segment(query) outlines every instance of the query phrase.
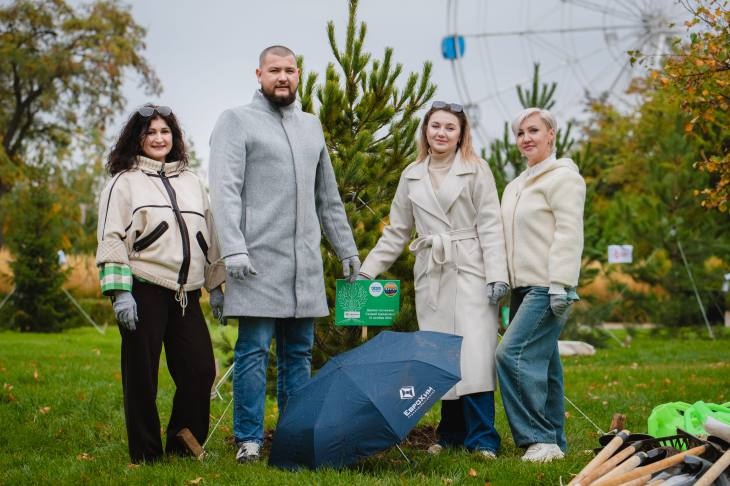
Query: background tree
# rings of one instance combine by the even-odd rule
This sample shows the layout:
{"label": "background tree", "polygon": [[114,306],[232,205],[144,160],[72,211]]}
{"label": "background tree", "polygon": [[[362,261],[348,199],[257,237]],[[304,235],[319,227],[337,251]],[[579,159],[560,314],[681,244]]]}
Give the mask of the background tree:
{"label": "background tree", "polygon": [[[334,22],[328,22],[327,32],[335,63],[328,64],[323,84],[317,84],[317,74],[309,73],[300,85],[300,98],[304,110],[318,113],[354,236],[363,257],[374,245],[382,232],[401,172],[416,157],[416,134],[419,124],[417,113],[433,95],[436,87],[430,82],[431,64],[426,61],[420,73],[410,73],[401,87],[402,64],[393,62],[393,50],[386,47],[382,59],[375,59],[363,49],[367,26],[356,19],[358,0],[349,0],[349,14],[344,45],[340,47],[336,39]],[[395,329],[416,329],[413,295],[412,272],[413,258],[407,251],[384,277],[400,279],[402,284],[401,310]],[[319,351],[328,355],[347,349],[359,342],[360,328],[341,328],[333,326],[330,318],[318,320],[317,339]],[[329,302],[334,302],[334,278],[341,276],[342,268],[333,250],[325,245],[323,255]]]}
{"label": "background tree", "polygon": [[53,191],[49,190],[48,167],[43,166],[32,169],[31,177],[16,185],[0,207],[6,210],[12,207],[14,211],[24,215],[14,223],[13,231],[8,233],[7,245],[14,256],[10,264],[13,275],[14,292],[8,304],[3,307],[0,321],[7,327],[23,331],[44,332],[59,331],[75,324],[72,320],[73,315],[70,302],[62,292],[61,287],[65,279],[65,274],[60,267],[57,253],[62,243],[62,223],[58,216],[61,206]]}
{"label": "background tree", "polygon": [[[701,196],[701,204],[705,207],[714,208],[727,213],[730,194],[730,132],[726,129],[730,124],[730,7],[727,0],[681,0],[680,2],[694,17],[686,23],[689,34],[689,43],[683,44],[677,38],[673,54],[662,60],[660,67],[652,71],[650,78],[656,90],[665,92],[680,105],[687,118],[683,130],[688,137],[692,137],[700,149],[696,154],[696,167],[710,175],[705,186],[697,189],[696,194]],[[635,51],[632,55],[641,62],[652,61],[648,57]]]}
{"label": "background tree", "polygon": [[113,0],[101,0],[75,9],[62,0],[16,0],[0,9],[0,197],[8,192],[14,181],[21,178],[26,165],[32,165],[41,151],[57,161],[66,160],[73,148],[92,152],[101,146],[107,122],[124,107],[121,85],[130,72],[137,75],[150,94],[158,94],[161,90],[159,80],[143,55],[145,30],[135,23],[129,10]]}
{"label": "background tree", "polygon": [[[621,113],[615,107],[596,101],[591,107],[591,119],[585,130],[584,147],[590,147],[590,158],[593,169],[589,173],[593,202],[587,216],[595,222],[591,246],[604,250],[608,244],[625,243],[634,245],[634,264],[604,266],[609,271],[616,270],[629,275],[645,289],[641,291],[618,285],[622,298],[613,318],[628,321],[648,321],[671,325],[702,324],[702,319],[679,249],[682,245],[703,299],[705,308],[719,321],[721,314],[720,286],[723,273],[730,271],[730,262],[726,259],[730,252],[730,220],[723,214],[705,209],[695,202],[697,188],[706,187],[711,179],[710,173],[694,170],[693,166],[706,149],[706,142],[698,137],[686,137],[685,127],[691,119],[674,92],[654,83],[650,77],[635,84],[635,92],[640,98],[639,108],[633,113]],[[729,134],[725,126],[724,137]]]}

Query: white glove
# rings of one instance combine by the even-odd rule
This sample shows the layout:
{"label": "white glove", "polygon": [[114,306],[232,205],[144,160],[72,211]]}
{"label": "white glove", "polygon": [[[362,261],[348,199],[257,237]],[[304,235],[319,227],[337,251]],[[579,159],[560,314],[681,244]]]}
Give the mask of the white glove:
{"label": "white glove", "polygon": [[231,255],[225,258],[224,262],[227,274],[231,277],[238,280],[243,280],[257,274],[257,273],[250,260],[248,254],[243,253],[239,254]]}

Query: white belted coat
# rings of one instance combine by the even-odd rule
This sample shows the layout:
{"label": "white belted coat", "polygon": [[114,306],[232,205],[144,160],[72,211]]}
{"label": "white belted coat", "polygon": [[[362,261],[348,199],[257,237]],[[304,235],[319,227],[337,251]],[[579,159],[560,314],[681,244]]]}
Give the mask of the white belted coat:
{"label": "white belted coat", "polygon": [[461,359],[462,380],[442,398],[449,399],[472,393],[495,390],[494,356],[497,343],[498,317],[497,305],[489,305],[486,293],[486,283],[498,281],[508,282],[505,245],[498,196],[493,176],[485,161],[473,162],[462,160],[458,151],[455,160],[439,191],[434,192],[428,171],[428,159],[410,164],[403,172],[391,207],[389,224],[363,264],[361,272],[374,278],[388,269],[399,256],[411,238],[414,225],[418,235],[408,248],[416,255],[414,270],[416,307],[419,329],[442,332],[463,336]]}

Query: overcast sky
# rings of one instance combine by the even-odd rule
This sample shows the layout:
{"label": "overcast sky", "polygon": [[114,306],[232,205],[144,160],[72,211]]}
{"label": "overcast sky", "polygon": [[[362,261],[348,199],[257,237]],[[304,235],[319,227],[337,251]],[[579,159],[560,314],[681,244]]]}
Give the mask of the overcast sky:
{"label": "overcast sky", "polygon": [[[668,8],[675,17],[678,11],[671,0],[654,0],[628,1],[523,0],[507,2],[488,0],[361,0],[358,18],[369,26],[365,49],[379,59],[387,45],[394,48],[394,60],[403,64],[405,73],[419,70],[426,60],[433,62],[433,82],[439,87],[435,99],[477,104],[482,134],[499,135],[504,121],[509,119],[520,109],[514,91],[514,83],[530,80],[533,62],[541,62],[546,79],[559,81],[556,111],[569,117],[580,111],[580,103],[585,89],[621,91],[621,83],[614,83],[634,39],[647,38],[642,29],[647,12],[658,12]],[[159,98],[151,98],[136,88],[134,78],[126,84],[129,112],[147,100],[173,107],[205,167],[207,163],[209,135],[219,114],[227,108],[249,102],[258,86],[255,75],[260,50],[272,44],[284,44],[304,57],[305,69],[323,74],[327,63],[333,60],[326,33],[327,20],[335,21],[338,39],[342,44],[347,20],[347,0],[287,0],[246,2],[239,0],[179,1],[167,0],[133,0],[128,3],[137,22],[148,29],[146,55],[163,83],[164,91]],[[467,35],[464,57],[458,66],[441,57],[441,38],[454,32]]]}

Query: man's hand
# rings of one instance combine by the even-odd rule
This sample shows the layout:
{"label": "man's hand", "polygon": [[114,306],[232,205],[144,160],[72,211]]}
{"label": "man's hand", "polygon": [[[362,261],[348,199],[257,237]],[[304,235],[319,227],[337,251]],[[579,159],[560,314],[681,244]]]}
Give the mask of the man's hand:
{"label": "man's hand", "polygon": [[113,304],[113,308],[118,324],[128,331],[136,331],[136,322],[138,322],[137,309],[137,305],[135,300],[130,291],[120,291],[116,293]]}
{"label": "man's hand", "polygon": [[250,260],[248,254],[243,253],[239,254],[231,255],[225,258],[224,262],[227,274],[231,277],[238,280],[243,280],[257,274],[257,273]]}
{"label": "man's hand", "polygon": [[210,303],[212,311],[214,318],[218,320],[222,325],[226,325],[227,323],[223,316],[224,302],[224,294],[221,286],[215,288],[210,291]]}
{"label": "man's hand", "polygon": [[349,282],[353,282],[357,277],[359,273],[361,264],[359,258],[356,254],[355,256],[348,257],[342,260],[343,270],[343,275]]}
{"label": "man's hand", "polygon": [[509,286],[507,283],[499,281],[487,283],[487,296],[490,304],[495,305],[507,294],[509,290]]}

